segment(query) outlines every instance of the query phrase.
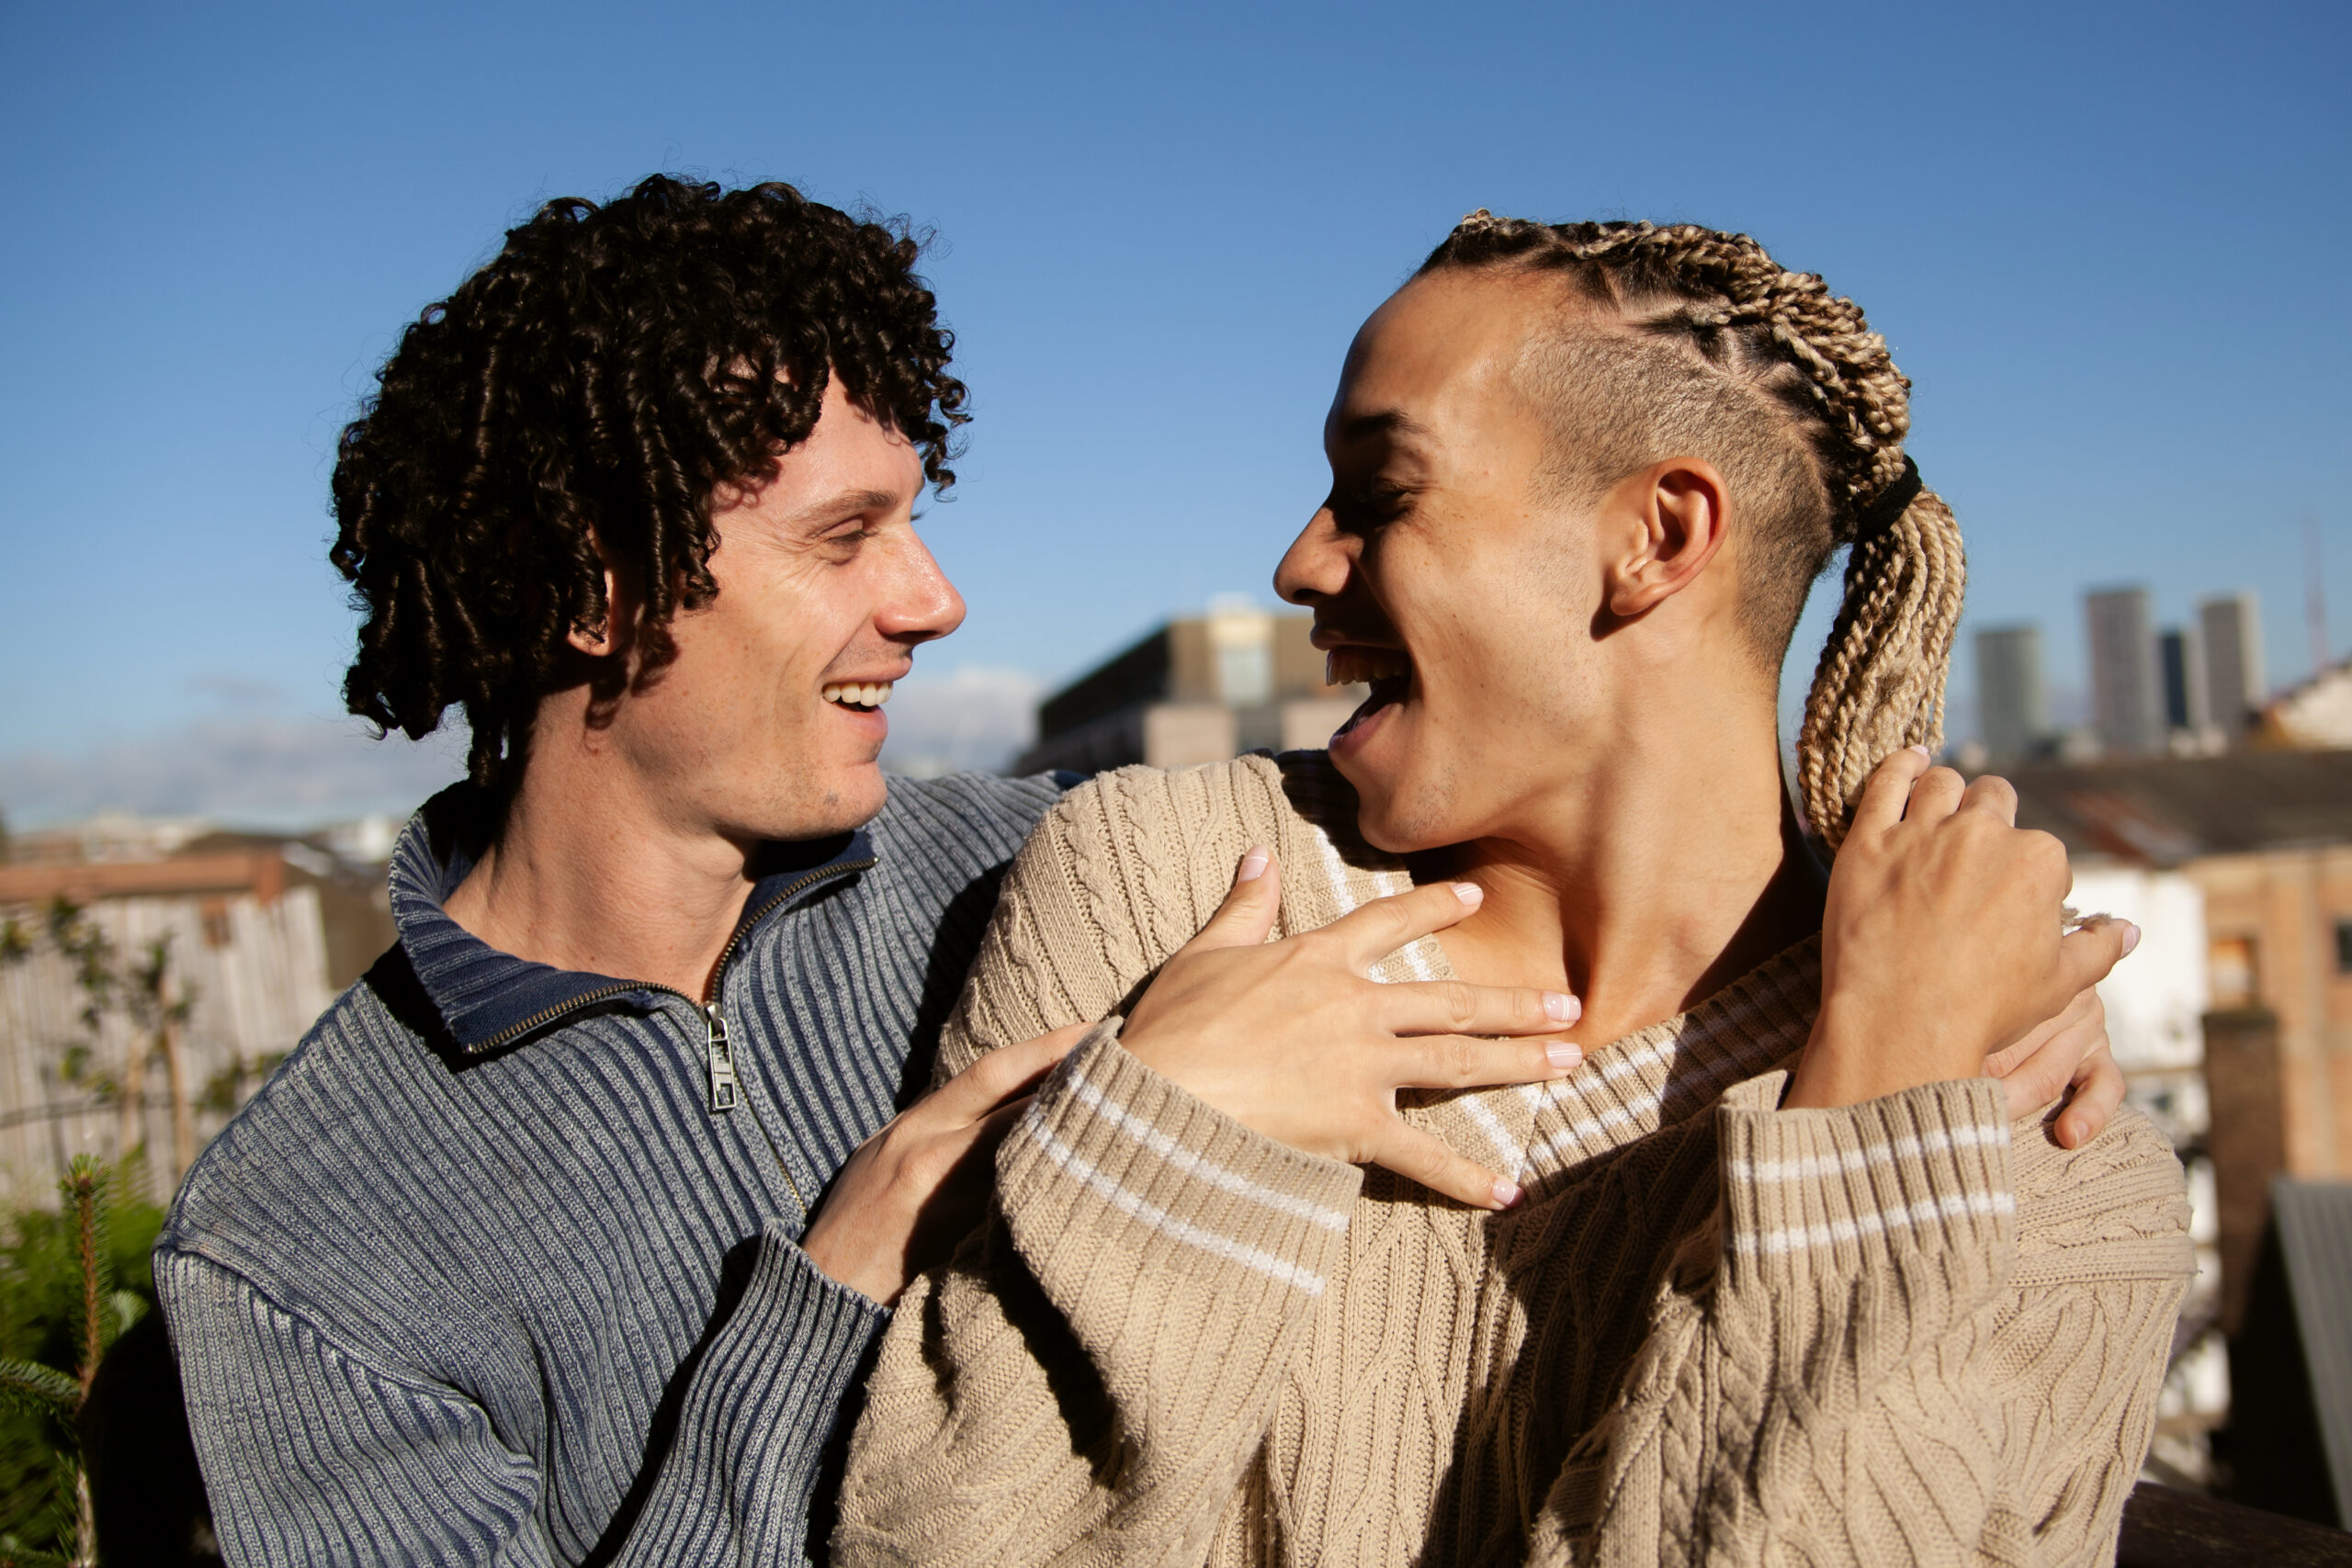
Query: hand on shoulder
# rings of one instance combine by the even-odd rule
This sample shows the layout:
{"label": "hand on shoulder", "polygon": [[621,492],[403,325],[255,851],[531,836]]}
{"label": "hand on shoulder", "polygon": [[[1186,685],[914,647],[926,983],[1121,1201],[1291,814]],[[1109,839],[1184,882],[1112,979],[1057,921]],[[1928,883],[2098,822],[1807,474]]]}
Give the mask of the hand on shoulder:
{"label": "hand on shoulder", "polygon": [[2061,909],[2071,879],[2064,849],[2053,836],[2016,828],[2017,794],[2005,781],[1988,774],[1968,784],[1914,747],[1891,756],[1872,777],[1837,858],[1824,911],[1822,1009],[1783,1103],[1792,1108],[1849,1105],[1927,1084],[1994,1074],[2010,1087],[2012,1113],[2027,1112],[2074,1083],[2080,1104],[2069,1108],[2061,1140],[2077,1144],[2103,1125],[2122,1089],[2106,1049],[2103,1014],[2091,989],[2138,942],[2136,926],[2101,918],[2065,932]]}
{"label": "hand on shoulder", "polygon": [[1562,1031],[1579,1014],[1575,998],[1532,987],[1477,987],[1458,981],[1379,984],[1368,973],[1388,953],[1465,919],[1484,895],[1473,883],[1439,883],[1372,902],[1324,928],[1268,942],[1280,902],[1280,869],[1261,846],[1245,854],[1227,899],[1199,934],[1168,961],[1133,1010],[1120,1039],[1129,1052],[1180,1087],[1262,1134],[1326,1158],[1385,1167],[1469,1205],[1499,1210],[1518,1201],[1519,1188],[1398,1117],[1399,1089],[1488,1087],[1562,1078],[1583,1056],[1573,1043],[1512,1038]]}

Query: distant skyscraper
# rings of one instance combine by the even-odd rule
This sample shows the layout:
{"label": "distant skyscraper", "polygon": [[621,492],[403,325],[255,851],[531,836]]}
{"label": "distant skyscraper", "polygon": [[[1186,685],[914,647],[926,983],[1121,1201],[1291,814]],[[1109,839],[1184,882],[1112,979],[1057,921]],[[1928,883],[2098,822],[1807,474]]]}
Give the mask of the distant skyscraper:
{"label": "distant skyscraper", "polygon": [[2203,601],[2199,605],[2209,716],[2233,740],[2244,735],[2267,694],[2263,659],[2258,603],[2253,591],[2244,591]]}
{"label": "distant skyscraper", "polygon": [[2200,731],[2208,724],[2208,688],[2198,626],[2192,626],[2166,629],[2159,634],[2158,653],[2165,728],[2170,730]]}
{"label": "distant skyscraper", "polygon": [[2163,743],[2163,716],[2155,645],[2150,618],[2148,592],[2143,588],[2131,587],[2092,592],[2085,595],[2091,669],[2094,727],[2103,746],[2110,751],[2128,754],[2156,750]]}
{"label": "distant skyscraper", "polygon": [[2030,755],[2049,731],[2039,626],[2028,624],[1981,629],[1974,635],[1980,732],[1989,756],[1996,760],[2014,760]]}

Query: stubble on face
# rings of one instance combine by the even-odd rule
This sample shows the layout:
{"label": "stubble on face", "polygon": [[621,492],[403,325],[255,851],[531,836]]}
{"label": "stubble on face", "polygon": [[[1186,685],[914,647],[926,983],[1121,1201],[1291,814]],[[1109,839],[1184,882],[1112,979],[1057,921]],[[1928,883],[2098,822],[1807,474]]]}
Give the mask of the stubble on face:
{"label": "stubble on face", "polygon": [[913,532],[913,507],[924,479],[920,457],[907,440],[848,400],[834,382],[809,439],[785,455],[768,483],[715,502],[710,571],[718,592],[706,606],[679,615],[671,629],[676,654],[649,689],[623,703],[614,729],[683,828],[699,825],[738,842],[815,838],[857,827],[880,809],[888,792],[877,762],[888,724],[878,706],[827,699],[828,688],[888,685],[910,671],[913,646],[953,631],[964,606]]}

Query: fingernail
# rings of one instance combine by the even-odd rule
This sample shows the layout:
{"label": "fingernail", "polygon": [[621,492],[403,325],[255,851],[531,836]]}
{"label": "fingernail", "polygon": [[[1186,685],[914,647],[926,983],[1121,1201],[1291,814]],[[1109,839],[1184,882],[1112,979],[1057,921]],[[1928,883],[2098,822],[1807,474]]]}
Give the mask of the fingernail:
{"label": "fingernail", "polygon": [[1580,1003],[1573,995],[1554,991],[1546,991],[1544,995],[1544,1009],[1547,1018],[1555,1022],[1566,1023],[1575,1021],[1581,1014]]}
{"label": "fingernail", "polygon": [[1545,1054],[1552,1067],[1563,1070],[1572,1068],[1580,1064],[1584,1055],[1582,1048],[1572,1043],[1562,1041],[1552,1041],[1545,1043]]}
{"label": "fingernail", "polygon": [[1271,850],[1261,845],[1250,850],[1241,861],[1238,874],[1238,881],[1243,883],[1253,882],[1262,875],[1271,859]]}
{"label": "fingernail", "polygon": [[2122,956],[2129,956],[2138,945],[2142,936],[2142,931],[2137,925],[2127,921],[2122,939],[2121,953]]}
{"label": "fingernail", "polygon": [[1506,1179],[1498,1178],[1493,1185],[1494,1206],[1498,1209],[1509,1209],[1516,1205],[1521,1199],[1522,1191],[1519,1185]]}
{"label": "fingernail", "polygon": [[1916,753],[1924,760],[1932,762],[1933,755],[1924,744],[1914,744],[1905,749]]}
{"label": "fingernail", "polygon": [[1484,897],[1484,890],[1479,885],[1470,882],[1456,882],[1453,886],[1457,896],[1464,904],[1475,908],[1480,905]]}

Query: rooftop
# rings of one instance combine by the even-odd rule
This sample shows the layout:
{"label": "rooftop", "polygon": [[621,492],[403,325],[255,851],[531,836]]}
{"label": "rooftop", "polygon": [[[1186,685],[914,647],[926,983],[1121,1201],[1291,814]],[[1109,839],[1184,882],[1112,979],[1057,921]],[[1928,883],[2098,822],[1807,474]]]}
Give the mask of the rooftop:
{"label": "rooftop", "polygon": [[2204,856],[2352,841],[2352,750],[2238,752],[2211,757],[2130,759],[2079,765],[2031,764],[2003,770],[2019,793],[2018,826],[2051,831],[2075,855],[2103,855],[2158,867],[2170,867]]}

